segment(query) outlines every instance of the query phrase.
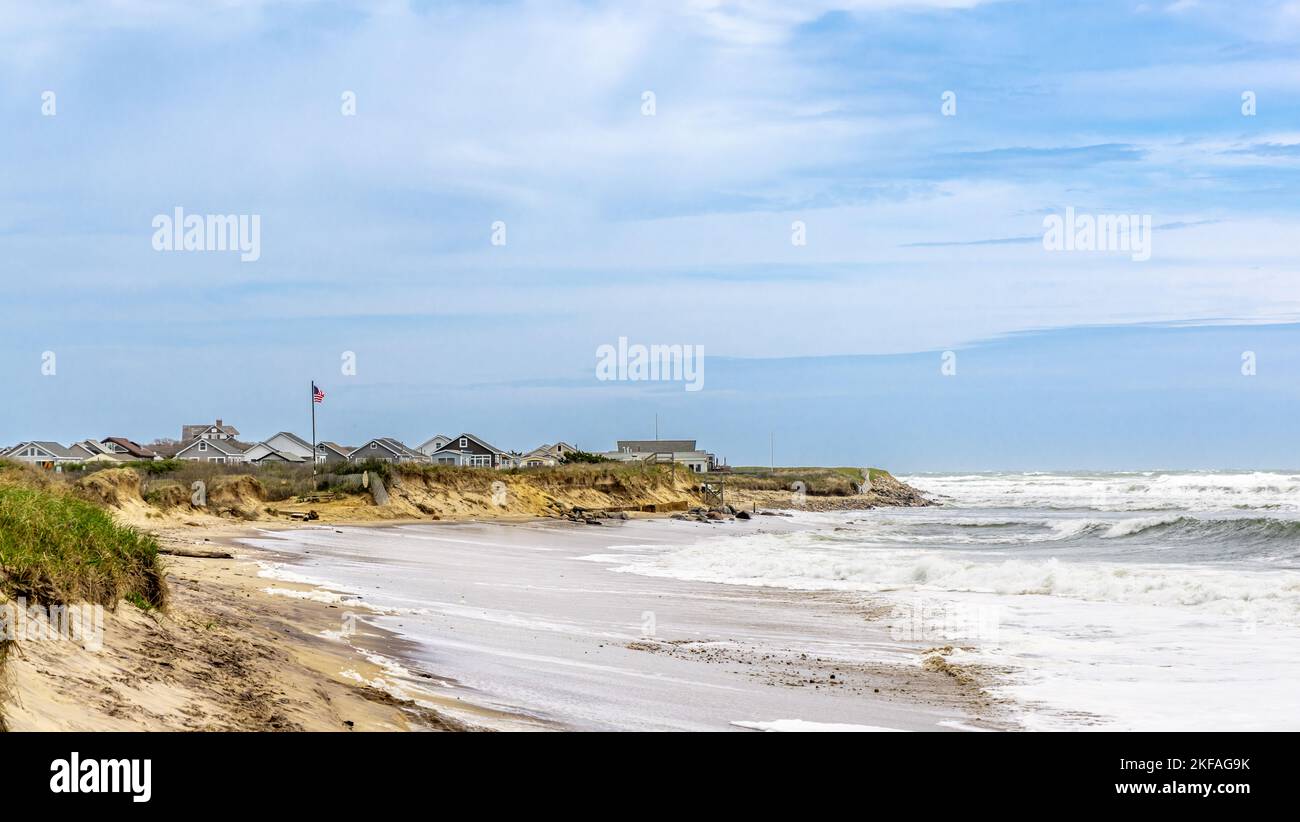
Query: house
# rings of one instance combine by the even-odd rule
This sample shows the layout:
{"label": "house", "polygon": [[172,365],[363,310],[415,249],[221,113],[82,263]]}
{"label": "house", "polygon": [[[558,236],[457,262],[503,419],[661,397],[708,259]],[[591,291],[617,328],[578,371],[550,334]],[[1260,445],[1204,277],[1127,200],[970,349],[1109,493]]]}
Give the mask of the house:
{"label": "house", "polygon": [[125,460],[139,460],[150,461],[163,459],[162,457],[150,449],[124,437],[107,437],[100,441],[99,445],[102,452],[107,453]]}
{"label": "house", "polygon": [[201,437],[187,443],[178,450],[175,456],[178,459],[217,463],[241,463],[245,461],[244,454],[253,446],[230,438],[218,437],[207,438]]}
{"label": "house", "polygon": [[54,441],[28,441],[19,444],[0,455],[8,459],[27,463],[40,467],[50,469],[63,464],[81,463],[95,456],[92,452],[80,445],[65,447]]}
{"label": "house", "polygon": [[620,461],[639,461],[670,462],[684,464],[692,471],[698,473],[707,473],[716,469],[718,464],[714,454],[698,449],[696,440],[619,440],[615,451],[602,453],[601,456]]}
{"label": "house", "polygon": [[239,435],[239,431],[232,426],[225,425],[221,419],[217,419],[214,424],[183,425],[181,439],[181,443],[187,443],[195,439],[216,439],[233,440]]}
{"label": "house", "polygon": [[451,437],[442,434],[438,434],[416,448],[416,450],[426,455],[431,455],[445,446],[451,441]]}
{"label": "house", "polygon": [[264,443],[259,443],[244,452],[243,461],[251,464],[262,465],[273,463],[306,463],[309,459],[298,455],[270,448]]}
{"label": "house", "polygon": [[471,467],[482,467],[505,468],[514,467],[517,463],[517,457],[490,444],[481,438],[469,433],[463,433],[454,438],[442,448],[432,454],[431,459],[435,464]]}
{"label": "house", "polygon": [[266,457],[271,461],[294,462],[309,462],[313,452],[310,444],[292,433],[282,431],[270,438],[254,445],[244,452],[246,462],[262,462]]}
{"label": "house", "polygon": [[114,461],[116,460],[112,453],[100,442],[93,439],[86,439],[73,444],[84,449],[93,456],[107,456]]}
{"label": "house", "polygon": [[578,450],[573,446],[561,441],[550,445],[543,445],[522,456],[519,461],[519,465],[524,468],[559,465],[565,455]]}
{"label": "house", "polygon": [[343,446],[333,442],[325,441],[317,444],[317,462],[330,465],[348,461],[350,454],[358,449],[348,446]]}
{"label": "house", "polygon": [[374,461],[396,463],[421,462],[429,462],[429,457],[407,446],[394,438],[388,437],[382,437],[370,440],[351,452],[347,458],[352,462],[361,462]]}
{"label": "house", "polygon": [[116,463],[129,460],[128,456],[120,455],[108,450],[103,443],[92,439],[87,439],[74,444],[88,452],[89,456],[83,461],[87,463]]}

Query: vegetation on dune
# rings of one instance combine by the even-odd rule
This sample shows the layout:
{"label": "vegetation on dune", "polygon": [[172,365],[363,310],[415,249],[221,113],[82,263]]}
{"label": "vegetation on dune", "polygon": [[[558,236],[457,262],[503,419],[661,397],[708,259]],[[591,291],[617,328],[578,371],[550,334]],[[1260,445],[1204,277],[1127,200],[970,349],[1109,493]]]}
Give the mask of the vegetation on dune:
{"label": "vegetation on dune", "polygon": [[578,450],[573,450],[563,455],[561,459],[561,464],[602,463],[615,462],[616,460],[594,453]]}
{"label": "vegetation on dune", "polygon": [[[804,483],[806,493],[816,496],[850,496],[857,495],[864,482],[863,469],[852,467],[782,467],[774,468],[747,466],[733,468],[726,481],[729,487],[750,490],[789,491],[797,480]],[[869,468],[871,479],[888,476],[888,472],[877,468]]]}
{"label": "vegetation on dune", "polygon": [[372,459],[359,462],[341,462],[324,467],[326,471],[340,475],[358,474],[368,472],[379,477],[386,482],[392,477],[392,464],[387,462]]}
{"label": "vegetation on dune", "polygon": [[503,469],[403,463],[393,467],[397,475],[405,477],[420,477],[430,484],[440,484],[463,490],[476,490],[489,488],[493,480],[526,479],[540,488],[613,487],[629,485],[643,485],[648,481],[657,483],[670,482],[679,474],[686,474],[684,467],[667,464],[631,463],[605,460],[598,463],[584,462],[554,466]]}
{"label": "vegetation on dune", "polygon": [[0,476],[0,591],[10,597],[24,597],[33,602],[55,604],[90,602],[113,608],[124,597],[134,596],[154,607],[161,607],[165,601],[165,584],[155,539],[134,529],[118,525],[107,511],[55,487],[33,487],[14,481],[14,470],[6,466]]}

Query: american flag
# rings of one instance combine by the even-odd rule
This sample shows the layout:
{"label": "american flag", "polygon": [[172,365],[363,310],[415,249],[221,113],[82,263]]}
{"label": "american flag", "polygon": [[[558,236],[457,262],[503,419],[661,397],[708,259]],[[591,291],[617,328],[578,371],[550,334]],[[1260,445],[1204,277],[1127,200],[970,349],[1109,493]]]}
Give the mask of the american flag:
{"label": "american flag", "polygon": [[313,394],[313,403],[323,403],[325,396],[325,392],[314,384],[312,384]]}

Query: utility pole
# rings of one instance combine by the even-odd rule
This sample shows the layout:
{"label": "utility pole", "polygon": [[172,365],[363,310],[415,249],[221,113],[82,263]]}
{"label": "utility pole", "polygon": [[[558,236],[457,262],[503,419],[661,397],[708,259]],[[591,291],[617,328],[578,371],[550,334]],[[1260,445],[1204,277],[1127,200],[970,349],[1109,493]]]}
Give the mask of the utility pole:
{"label": "utility pole", "polygon": [[774,470],[774,432],[770,432],[769,439],[769,447],[770,451],[769,454],[770,468]]}
{"label": "utility pole", "polygon": [[659,439],[659,417],[657,413],[655,415],[655,437],[656,443]]}

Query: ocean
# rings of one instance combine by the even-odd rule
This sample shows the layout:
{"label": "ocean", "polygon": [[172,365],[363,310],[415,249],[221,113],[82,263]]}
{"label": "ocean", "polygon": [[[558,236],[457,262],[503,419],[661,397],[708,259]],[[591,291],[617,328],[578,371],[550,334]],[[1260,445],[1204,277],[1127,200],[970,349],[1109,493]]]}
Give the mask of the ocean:
{"label": "ocean", "polygon": [[[695,729],[774,722],[914,728],[970,727],[959,713],[908,712],[898,704],[812,689],[792,693],[744,672],[752,664],[816,655],[828,665],[920,665],[924,649],[937,648],[952,665],[971,667],[1014,727],[1036,730],[1300,730],[1300,474],[1285,472],[1146,472],[919,475],[903,478],[941,504],[931,508],[812,512],[715,525],[663,520],[600,528],[550,525],[436,524],[390,528],[306,529],[252,541],[291,560],[270,565],[267,575],[312,582],[382,609],[374,621],[413,642],[417,666],[447,678],[449,692],[541,721],[582,728]],[[648,636],[723,654],[748,654],[734,670],[629,649]]]}
{"label": "ocean", "polygon": [[737,585],[870,592],[894,605],[895,636],[957,645],[950,661],[984,667],[996,677],[993,692],[1012,701],[1022,725],[1034,729],[1300,729],[1300,510],[1300,474],[1285,472],[1144,472],[920,475],[903,478],[941,504],[930,508],[795,514],[807,530],[707,539],[675,550],[645,552],[618,567],[617,571]]}

